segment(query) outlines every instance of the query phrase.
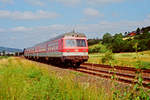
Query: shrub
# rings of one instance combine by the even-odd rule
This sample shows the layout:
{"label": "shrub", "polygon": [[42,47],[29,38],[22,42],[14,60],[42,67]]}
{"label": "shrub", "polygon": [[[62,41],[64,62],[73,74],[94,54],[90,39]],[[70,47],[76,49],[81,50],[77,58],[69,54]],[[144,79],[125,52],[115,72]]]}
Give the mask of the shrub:
{"label": "shrub", "polygon": [[108,51],[110,51],[106,46],[100,43],[90,46],[89,47],[89,53],[104,53]]}

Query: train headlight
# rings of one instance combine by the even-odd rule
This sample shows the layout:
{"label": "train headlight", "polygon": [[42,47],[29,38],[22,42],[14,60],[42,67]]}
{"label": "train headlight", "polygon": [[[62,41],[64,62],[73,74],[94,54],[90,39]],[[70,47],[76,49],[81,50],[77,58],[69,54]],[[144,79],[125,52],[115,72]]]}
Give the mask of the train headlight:
{"label": "train headlight", "polygon": [[65,50],[68,52],[70,52],[70,50]]}
{"label": "train headlight", "polygon": [[75,48],[75,52],[78,52],[80,50],[76,49]]}
{"label": "train headlight", "polygon": [[83,50],[83,52],[86,52],[86,50]]}

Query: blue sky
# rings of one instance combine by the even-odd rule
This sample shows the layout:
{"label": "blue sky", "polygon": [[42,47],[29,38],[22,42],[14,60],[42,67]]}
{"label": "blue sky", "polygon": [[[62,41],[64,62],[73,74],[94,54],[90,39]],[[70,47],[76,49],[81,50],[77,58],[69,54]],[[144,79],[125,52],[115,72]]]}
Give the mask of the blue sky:
{"label": "blue sky", "polygon": [[149,3],[150,5],[150,0],[0,0],[0,46],[10,47],[17,48],[24,48],[29,47],[38,43],[49,39],[63,33],[72,31],[74,28],[78,32],[85,33],[88,38],[102,38],[103,34],[107,32],[114,34],[117,33],[136,30],[137,26],[141,28],[146,26],[150,26],[150,10]]}

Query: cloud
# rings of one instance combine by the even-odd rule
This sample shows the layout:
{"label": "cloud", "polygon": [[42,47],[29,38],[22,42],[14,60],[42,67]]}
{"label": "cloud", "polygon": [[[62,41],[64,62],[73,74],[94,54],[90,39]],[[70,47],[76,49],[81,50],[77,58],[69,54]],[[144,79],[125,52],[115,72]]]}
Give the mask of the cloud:
{"label": "cloud", "polygon": [[75,28],[76,31],[81,32],[86,32],[87,34],[94,33],[107,33],[105,32],[116,33],[130,31],[132,31],[139,27],[141,28],[147,26],[149,26],[150,24],[150,20],[146,19],[142,21],[120,21],[114,22],[106,21],[102,21],[96,24],[78,24],[74,26],[74,25],[57,24],[50,25],[46,26],[30,27],[19,26],[17,27],[6,29],[0,28],[0,32],[3,31],[13,33],[30,33],[28,34],[32,33],[33,35],[40,34],[42,35],[43,34],[60,33],[60,34],[65,32],[69,32],[73,29]]}
{"label": "cloud", "polygon": [[26,0],[24,1],[32,5],[39,6],[44,6],[45,4],[46,3],[40,0]]}
{"label": "cloud", "polygon": [[[43,6],[49,2],[47,1],[54,2],[55,2],[63,4],[69,6],[73,6],[81,4],[85,4],[96,5],[104,4],[115,3],[121,2],[126,0],[23,0],[26,2],[32,5],[39,6]],[[10,4],[17,1],[13,0],[0,0],[0,2]]]}
{"label": "cloud", "polygon": [[90,4],[94,5],[92,4],[96,5],[105,4],[112,3],[116,3],[124,1],[125,0],[87,0],[88,5],[89,4]]}
{"label": "cloud", "polygon": [[136,29],[138,27],[144,27],[150,25],[150,20],[146,19],[142,21],[120,21],[114,22],[106,21],[102,21],[96,24],[78,24],[74,26],[74,25],[57,24],[50,25],[46,26],[30,27],[30,28],[22,26],[20,26],[8,29],[7,31],[11,32],[15,32],[16,34],[16,32],[21,33],[19,32],[26,33],[31,33],[35,35],[36,34],[43,34],[60,33],[73,31],[72,30],[74,27],[76,31],[81,32],[86,32],[87,34],[92,33],[107,33],[105,32],[116,33],[130,31],[132,31]]}
{"label": "cloud", "polygon": [[150,19],[150,13],[147,17]]}
{"label": "cloud", "polygon": [[81,0],[48,0],[51,1],[55,1],[61,3],[65,4],[63,5],[71,6],[76,5],[81,3]]}
{"label": "cloud", "polygon": [[10,31],[15,32],[21,32],[32,31],[32,28],[26,28],[23,26],[17,26],[19,27],[11,28]]}
{"label": "cloud", "polygon": [[[150,26],[150,19],[144,19],[146,20],[138,21],[118,21],[114,22],[106,21],[102,21],[96,24],[78,24],[74,26],[74,25],[56,24],[44,26],[32,27],[16,26],[18,27],[10,28],[6,29],[0,28],[0,45],[4,45],[12,47],[16,47],[20,48],[29,47],[41,42],[45,41],[49,39],[57,36],[57,35],[72,31],[72,29],[75,29],[76,32],[85,33],[88,38],[102,38],[103,34],[107,32],[108,32],[112,34],[123,32],[122,33],[130,31],[130,32],[135,30],[139,27],[140,28],[148,26]],[[10,38],[12,37],[16,39],[14,39]],[[10,40],[12,42],[9,42]],[[9,37],[9,41],[8,40]],[[6,42],[7,40],[8,42]]]}
{"label": "cloud", "polygon": [[130,31],[132,31],[139,27],[141,28],[142,27],[149,26],[150,24],[150,20],[146,19],[147,20],[139,21],[120,21],[116,22],[102,21],[96,24],[78,24],[74,26],[74,25],[57,24],[50,25],[46,26],[30,27],[18,26],[19,27],[10,28],[6,30],[7,29],[0,29],[0,32],[5,30],[6,31],[12,33],[30,33],[28,34],[32,33],[33,35],[40,34],[40,35],[44,34],[61,33],[59,34],[63,33],[73,31],[71,30],[75,28],[76,31],[81,32],[86,32],[87,34],[94,33],[107,33],[105,32],[116,33]]}
{"label": "cloud", "polygon": [[98,10],[91,8],[85,8],[87,9],[83,9],[85,10],[83,11],[86,16],[92,17],[105,16],[98,11]]}
{"label": "cloud", "polygon": [[54,12],[49,12],[41,10],[35,11],[37,12],[26,11],[22,12],[18,11],[13,11],[15,12],[4,10],[0,10],[0,18],[4,18],[16,20],[31,20],[46,19],[53,19],[59,16],[60,16],[60,15]]}
{"label": "cloud", "polygon": [[68,5],[71,6],[82,4],[87,4],[94,5],[107,4],[112,3],[116,3],[121,2],[126,0],[47,0],[53,2],[58,2],[68,6]]}
{"label": "cloud", "polygon": [[0,0],[0,2],[9,4],[13,3],[13,0]]}
{"label": "cloud", "polygon": [[1,28],[0,27],[0,32],[5,32],[5,29]]}

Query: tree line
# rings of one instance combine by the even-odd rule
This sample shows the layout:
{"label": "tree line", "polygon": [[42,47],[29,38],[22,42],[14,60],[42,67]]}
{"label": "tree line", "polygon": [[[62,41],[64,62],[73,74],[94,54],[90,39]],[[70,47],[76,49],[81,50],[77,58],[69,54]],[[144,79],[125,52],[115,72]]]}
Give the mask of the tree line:
{"label": "tree line", "polygon": [[[148,28],[141,28],[143,29],[137,28],[137,30],[133,32],[137,34],[134,36],[130,36],[129,33],[125,32],[124,34],[120,33],[116,34],[113,36],[111,35],[113,34],[107,33],[104,34],[102,39],[89,39],[88,42],[89,46],[92,45],[100,43],[99,47],[95,47],[99,49],[100,49],[105,48],[103,47],[101,48],[101,44],[105,46],[106,46],[106,48],[110,50],[115,53],[124,52],[134,52],[135,50],[135,45],[137,45],[138,49],[138,51],[141,51],[150,50],[150,27],[146,27]],[[92,52],[91,53],[96,51],[97,52],[102,50],[95,50],[93,49],[88,51]]]}

